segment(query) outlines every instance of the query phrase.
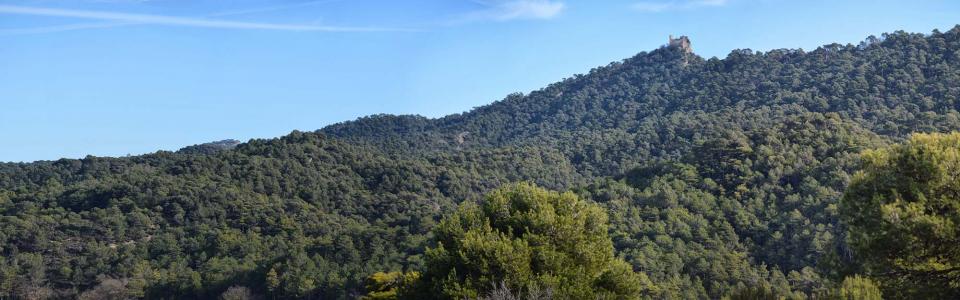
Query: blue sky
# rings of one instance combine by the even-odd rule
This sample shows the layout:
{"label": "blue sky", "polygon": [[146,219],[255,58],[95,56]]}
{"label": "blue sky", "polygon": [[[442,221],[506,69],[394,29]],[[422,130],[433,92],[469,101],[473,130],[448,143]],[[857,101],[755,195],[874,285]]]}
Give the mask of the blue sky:
{"label": "blue sky", "polygon": [[690,35],[696,54],[723,57],[733,49],[815,48],[832,42],[857,43],[868,35],[899,30],[928,33],[934,29],[947,30],[960,22],[960,1],[623,0],[597,1],[559,0],[332,0],[322,1],[300,0],[64,0],[0,1],[0,161],[27,161],[146,153],[227,138],[242,140],[280,136],[295,130],[314,130],[329,124],[375,113],[416,114],[434,117],[460,112],[501,99],[511,92],[529,92],[550,83],[664,44],[669,34]]}

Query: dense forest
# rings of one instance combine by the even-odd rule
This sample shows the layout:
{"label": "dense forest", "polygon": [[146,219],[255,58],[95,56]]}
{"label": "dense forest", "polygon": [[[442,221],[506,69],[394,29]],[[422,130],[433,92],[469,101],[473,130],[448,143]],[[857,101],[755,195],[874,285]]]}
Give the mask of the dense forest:
{"label": "dense forest", "polygon": [[[960,137],[911,134],[960,131],[960,25],[948,31],[925,34],[898,32],[869,37],[858,44],[829,44],[813,50],[732,51],[726,58],[706,58],[667,46],[579,74],[528,94],[517,94],[465,113],[434,119],[417,116],[376,115],[278,138],[220,142],[123,158],[93,157],[26,163],[0,163],[0,299],[247,299],[258,298],[351,299],[361,297],[492,297],[495,293],[533,299],[559,298],[762,299],[844,298],[882,293],[885,298],[960,298],[960,186],[956,188]],[[570,245],[590,245],[585,253]]]}

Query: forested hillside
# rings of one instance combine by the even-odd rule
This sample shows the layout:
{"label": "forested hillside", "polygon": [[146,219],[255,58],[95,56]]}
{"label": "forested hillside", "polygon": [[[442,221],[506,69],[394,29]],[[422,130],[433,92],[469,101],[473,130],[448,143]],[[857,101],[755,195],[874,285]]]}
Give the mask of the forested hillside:
{"label": "forested hillside", "polygon": [[899,32],[869,38],[857,45],[832,44],[810,51],[785,49],[762,52],[735,50],[725,58],[705,58],[667,46],[569,78],[529,94],[513,94],[500,101],[464,113],[436,119],[413,116],[376,115],[334,125],[312,132],[294,132],[281,138],[194,146],[179,151],[120,158],[93,157],[0,165],[0,298],[165,298],[170,299],[213,298],[230,289],[278,298],[349,299],[365,294],[364,279],[377,272],[422,270],[426,251],[438,241],[431,229],[465,203],[484,203],[485,193],[523,180],[553,190],[570,191],[605,210],[615,255],[650,282],[642,295],[655,298],[721,298],[759,287],[766,292],[794,299],[822,295],[863,270],[860,251],[848,244],[846,223],[841,221],[840,201],[861,163],[860,152],[901,142],[912,133],[960,131],[960,25],[948,31],[919,34]]}

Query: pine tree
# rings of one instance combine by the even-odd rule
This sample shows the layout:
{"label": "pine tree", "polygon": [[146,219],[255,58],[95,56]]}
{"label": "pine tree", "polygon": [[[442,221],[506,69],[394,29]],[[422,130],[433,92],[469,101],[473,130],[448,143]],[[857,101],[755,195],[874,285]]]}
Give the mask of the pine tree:
{"label": "pine tree", "polygon": [[849,226],[849,241],[864,261],[866,274],[879,280],[886,294],[897,297],[955,299],[960,298],[960,253],[958,245],[960,238],[960,133],[946,134],[914,134],[905,144],[863,153],[863,171],[855,176],[841,203],[841,210],[845,221]]}
{"label": "pine tree", "polygon": [[607,215],[598,205],[579,199],[575,194],[551,192],[530,184],[516,184],[494,191],[480,204],[465,203],[455,214],[444,219],[435,229],[436,247],[428,250],[426,260],[426,270],[420,285],[422,294],[416,296],[455,299],[483,297],[499,285],[524,295],[533,290],[548,290],[561,299],[591,299],[611,297],[625,299],[639,298],[642,294],[651,290],[652,286],[646,276],[634,272],[628,264],[614,256],[612,241],[608,235]]}

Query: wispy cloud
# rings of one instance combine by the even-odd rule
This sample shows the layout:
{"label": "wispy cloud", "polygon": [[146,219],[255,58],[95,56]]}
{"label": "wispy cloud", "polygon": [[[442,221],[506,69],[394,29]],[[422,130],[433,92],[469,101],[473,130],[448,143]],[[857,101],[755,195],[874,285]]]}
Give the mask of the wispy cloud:
{"label": "wispy cloud", "polygon": [[473,1],[484,7],[480,10],[467,14],[462,21],[471,21],[486,20],[505,21],[523,19],[550,19],[559,15],[567,6],[562,2],[549,0],[492,0],[488,1],[482,0]]}
{"label": "wispy cloud", "polygon": [[644,12],[654,13],[668,11],[693,9],[705,7],[718,7],[728,4],[728,0],[672,0],[670,1],[646,1],[634,3],[631,7],[636,10]]}
{"label": "wispy cloud", "polygon": [[[226,16],[243,15],[269,12],[293,9],[294,8],[299,8],[311,6],[336,2],[341,2],[346,0],[319,0],[315,1],[312,1],[280,5],[265,7],[260,7],[248,9],[234,10],[221,12],[208,15],[208,17]],[[140,0],[145,1],[147,0]]]}
{"label": "wispy cloud", "polygon": [[[91,29],[111,28],[135,25],[143,25],[151,23],[139,22],[128,22],[102,21],[100,22],[91,22],[49,26],[22,28],[0,29],[0,35],[10,35],[33,34],[52,33],[68,31]],[[203,16],[205,18],[245,15],[277,11],[303,7],[334,2],[340,2],[345,0],[319,0],[313,1],[283,5],[237,10],[224,11]],[[92,1],[111,2],[145,2],[150,0],[94,0]]]}
{"label": "wispy cloud", "polygon": [[[205,18],[196,18],[158,15],[125,13],[98,11],[48,8],[4,5],[0,5],[0,14],[11,14],[76,18],[120,22],[124,25],[137,24],[147,24],[226,29],[240,29],[294,31],[350,32],[397,31],[408,31],[408,29],[383,27],[320,26],[312,25],[286,24],[230,21]],[[11,32],[19,31],[24,33],[39,32],[47,32],[91,28],[96,28],[117,26],[117,23],[92,23],[90,24],[75,24],[60,26],[7,30]]]}
{"label": "wispy cloud", "polygon": [[79,23],[60,25],[23,28],[14,28],[0,29],[0,35],[14,35],[35,34],[52,33],[77,30],[118,27],[122,26],[144,24],[139,22],[90,22],[88,23]]}

